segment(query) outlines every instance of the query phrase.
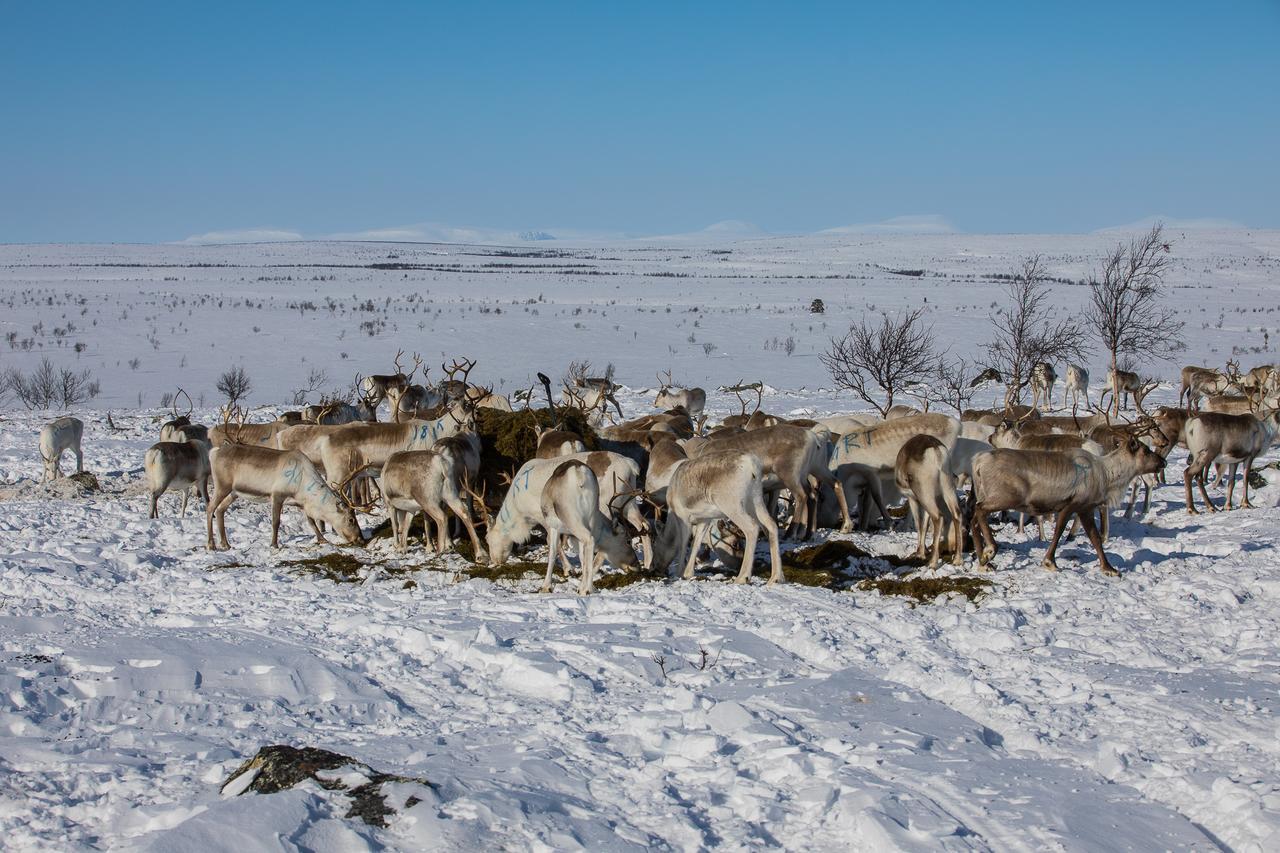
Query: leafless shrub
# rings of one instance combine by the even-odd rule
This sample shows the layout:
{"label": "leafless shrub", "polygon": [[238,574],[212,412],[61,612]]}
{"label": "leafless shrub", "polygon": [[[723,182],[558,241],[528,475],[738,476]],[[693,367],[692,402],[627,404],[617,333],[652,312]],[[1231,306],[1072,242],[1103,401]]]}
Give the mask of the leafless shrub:
{"label": "leafless shrub", "polygon": [[920,384],[930,373],[937,357],[932,327],[926,326],[922,320],[923,309],[917,309],[894,318],[882,311],[879,323],[869,323],[865,318],[853,325],[845,336],[832,339],[829,350],[819,356],[837,386],[851,391],[862,400],[874,407],[883,415],[894,405],[895,397]]}
{"label": "leafless shrub", "polygon": [[291,404],[297,406],[304,405],[309,395],[317,391],[328,382],[328,375],[326,370],[312,367],[309,371],[302,387],[294,390],[292,397]]}
{"label": "leafless shrub", "polygon": [[56,406],[65,409],[81,404],[96,396],[100,390],[100,384],[93,380],[88,370],[74,371],[67,368],[57,368],[47,357],[28,375],[15,368],[8,368],[1,381],[6,391],[12,393],[28,409],[47,409]]}
{"label": "leafless shrub", "polygon": [[1078,321],[1070,317],[1055,322],[1051,319],[1052,307],[1048,302],[1049,286],[1042,258],[1037,255],[1026,259],[1006,284],[1007,304],[989,316],[994,328],[994,339],[987,344],[981,366],[998,372],[1006,381],[1005,405],[1019,403],[1023,391],[1030,382],[1033,366],[1039,362],[1055,363],[1066,360],[1081,360],[1086,351],[1082,343],[1086,334]]}
{"label": "leafless shrub", "polygon": [[971,402],[977,391],[974,380],[978,374],[977,366],[962,357],[950,360],[940,356],[934,370],[935,384],[931,390],[932,399],[955,410],[959,414],[971,407]]}
{"label": "leafless shrub", "polygon": [[252,382],[244,368],[237,365],[224,372],[217,380],[215,387],[227,400],[230,404],[235,405],[252,391]]}
{"label": "leafless shrub", "polygon": [[[1186,347],[1180,336],[1185,324],[1176,318],[1176,312],[1167,306],[1163,280],[1171,262],[1171,243],[1164,238],[1162,224],[1156,224],[1146,235],[1118,245],[1104,260],[1100,274],[1089,281],[1091,302],[1086,315],[1087,322],[1108,354],[1110,369],[1140,360],[1167,360]],[[1112,389],[1118,411],[1119,395]]]}

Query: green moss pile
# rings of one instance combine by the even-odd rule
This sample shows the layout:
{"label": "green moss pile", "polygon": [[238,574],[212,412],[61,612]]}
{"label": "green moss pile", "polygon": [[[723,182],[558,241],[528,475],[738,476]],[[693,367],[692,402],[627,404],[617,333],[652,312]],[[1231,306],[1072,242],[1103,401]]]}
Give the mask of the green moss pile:
{"label": "green moss pile", "polygon": [[510,412],[484,407],[477,409],[477,429],[482,445],[480,478],[486,490],[486,500],[492,506],[497,506],[506,489],[502,481],[503,476],[510,476],[536,454],[538,438],[534,427],[550,428],[558,425],[581,436],[588,450],[599,450],[597,437],[582,412],[571,408],[557,408],[555,415],[549,409],[526,409]]}
{"label": "green moss pile", "polygon": [[875,590],[884,595],[895,595],[909,598],[916,604],[931,603],[940,595],[959,594],[973,602],[980,596],[986,593],[993,585],[988,579],[972,576],[954,576],[924,577],[908,575],[899,577],[893,576],[862,580],[858,584],[858,588],[866,591]]}

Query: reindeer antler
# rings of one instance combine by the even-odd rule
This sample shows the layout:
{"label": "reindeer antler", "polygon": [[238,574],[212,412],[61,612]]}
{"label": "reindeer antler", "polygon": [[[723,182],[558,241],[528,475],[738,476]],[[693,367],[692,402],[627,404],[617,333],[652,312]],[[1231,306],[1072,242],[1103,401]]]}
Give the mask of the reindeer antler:
{"label": "reindeer antler", "polygon": [[172,402],[173,411],[175,418],[180,417],[177,413],[177,406],[178,398],[185,396],[188,402],[188,411],[185,416],[189,417],[193,412],[194,407],[190,395],[182,388],[179,386]]}
{"label": "reindeer antler", "polygon": [[369,469],[378,467],[377,463],[368,463],[355,470],[344,480],[333,489],[336,493],[353,511],[370,513],[377,502],[376,498],[365,504],[358,504],[350,499],[346,493],[347,487],[359,476]]}

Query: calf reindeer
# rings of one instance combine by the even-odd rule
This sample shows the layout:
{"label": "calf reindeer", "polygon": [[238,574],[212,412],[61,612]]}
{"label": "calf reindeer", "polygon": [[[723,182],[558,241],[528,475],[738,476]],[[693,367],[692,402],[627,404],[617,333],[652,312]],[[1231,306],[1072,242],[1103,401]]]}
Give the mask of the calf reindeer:
{"label": "calf reindeer", "polygon": [[[634,566],[635,556],[627,539],[617,532],[609,519],[600,511],[600,487],[596,476],[589,465],[577,458],[559,463],[543,486],[539,501],[542,523],[548,534],[548,555],[547,570],[542,592],[550,592],[554,566],[557,556],[564,560],[562,537],[575,539],[578,544],[581,576],[578,592],[583,595],[593,592],[597,549],[602,549],[606,557],[616,566]],[[569,570],[567,563],[562,566],[567,578]]]}
{"label": "calf reindeer", "polygon": [[1084,396],[1085,406],[1088,407],[1089,403],[1088,393],[1090,377],[1088,370],[1077,365],[1068,365],[1064,385],[1064,408],[1068,407],[1068,395],[1070,395],[1073,407],[1078,406],[1080,397]]}
{"label": "calf reindeer", "polygon": [[1031,383],[1033,394],[1032,408],[1039,409],[1042,399],[1047,409],[1052,407],[1052,392],[1057,376],[1052,364],[1045,362],[1038,362],[1033,365],[1031,375]]}
{"label": "calf reindeer", "polygon": [[84,423],[75,417],[66,416],[55,419],[44,426],[39,435],[38,446],[43,462],[43,482],[50,482],[62,476],[59,465],[62,454],[70,449],[76,457],[76,474],[83,472],[83,457],[81,443]]}
{"label": "calf reindeer", "polygon": [[144,471],[148,482],[150,497],[149,519],[159,518],[157,504],[160,496],[170,489],[179,490],[182,496],[180,514],[185,517],[191,487],[196,487],[207,508],[209,501],[208,483],[211,473],[208,443],[197,440],[189,440],[181,443],[164,441],[152,445],[146,452],[144,458]]}
{"label": "calf reindeer", "polygon": [[1187,409],[1198,410],[1202,397],[1226,393],[1234,384],[1231,375],[1239,367],[1234,361],[1228,361],[1226,373],[1208,368],[1193,366],[1184,367],[1181,372],[1181,381],[1179,405],[1183,405],[1184,397]]}
{"label": "calf reindeer", "polygon": [[898,452],[895,465],[895,480],[899,489],[907,496],[918,533],[917,558],[926,557],[925,539],[928,522],[932,522],[934,535],[932,553],[929,559],[928,567],[935,567],[939,563],[944,526],[950,528],[948,536],[954,553],[953,561],[955,565],[962,565],[963,533],[963,521],[954,479],[951,474],[947,447],[938,439],[929,435],[917,435],[906,442]]}
{"label": "calf reindeer", "polygon": [[1189,514],[1198,514],[1194,501],[1191,484],[1193,480],[1197,482],[1209,513],[1217,511],[1204,485],[1207,468],[1217,462],[1230,463],[1230,468],[1225,509],[1232,509],[1235,478],[1240,463],[1244,462],[1245,472],[1242,508],[1252,508],[1249,498],[1249,477],[1255,459],[1275,443],[1280,426],[1280,410],[1274,410],[1264,415],[1205,413],[1189,418],[1183,431],[1188,449],[1188,464],[1184,474],[1185,499]]}
{"label": "calf reindeer", "polygon": [[[407,550],[409,529],[414,516],[421,511],[435,523],[437,530],[436,554],[444,554],[452,545],[448,531],[450,513],[461,521],[471,541],[475,562],[484,564],[489,559],[476,532],[466,492],[467,467],[464,455],[458,446],[442,442],[432,449],[405,451],[392,454],[382,467],[380,484],[390,521],[394,540],[402,553]],[[429,529],[424,525],[424,542],[430,542]]]}
{"label": "calf reindeer", "polygon": [[225,513],[238,496],[269,500],[271,505],[272,547],[278,547],[278,534],[281,511],[286,500],[299,504],[321,543],[325,541],[317,522],[328,523],[351,544],[364,544],[364,539],[353,509],[324,479],[311,461],[299,451],[282,451],[259,446],[230,445],[213,450],[210,455],[214,494],[207,507],[207,549],[215,550],[213,526],[216,517],[223,551],[230,548],[225,527]]}
{"label": "calf reindeer", "polygon": [[771,573],[768,584],[784,581],[777,525],[764,502],[764,469],[759,459],[750,453],[732,450],[711,452],[676,464],[666,491],[667,520],[655,542],[653,568],[666,570],[674,559],[680,558],[685,547],[690,548],[683,575],[686,580],[693,577],[699,549],[714,523],[723,519],[732,522],[742,532],[745,541],[743,561],[735,583],[747,583],[751,576],[760,527],[765,530],[770,549]]}

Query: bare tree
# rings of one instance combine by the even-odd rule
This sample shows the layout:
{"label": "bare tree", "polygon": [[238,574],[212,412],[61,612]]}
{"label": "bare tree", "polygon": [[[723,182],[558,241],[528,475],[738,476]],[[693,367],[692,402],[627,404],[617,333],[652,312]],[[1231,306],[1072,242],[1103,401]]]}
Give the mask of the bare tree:
{"label": "bare tree", "polygon": [[12,392],[27,409],[48,409],[57,405],[65,410],[96,396],[99,391],[99,384],[92,380],[89,370],[75,371],[65,368],[57,368],[46,356],[30,374],[25,374],[15,368],[10,368],[5,372],[2,382],[6,392]]}
{"label": "bare tree", "polygon": [[935,385],[931,390],[932,399],[955,410],[958,415],[971,407],[972,398],[977,394],[976,379],[978,372],[975,365],[962,357],[950,360],[940,356],[934,370]]}
{"label": "bare tree", "polygon": [[[1091,302],[1085,318],[1108,355],[1112,384],[1116,385],[1116,368],[1141,360],[1167,360],[1186,347],[1180,336],[1185,324],[1176,318],[1176,312],[1167,306],[1163,280],[1171,262],[1171,243],[1164,237],[1162,224],[1158,223],[1147,234],[1118,245],[1104,260],[1100,274],[1089,282]],[[1113,386],[1114,405],[1118,414],[1120,394]]]}
{"label": "bare tree", "polygon": [[326,370],[312,367],[309,371],[303,386],[294,391],[292,397],[292,405],[300,406],[305,404],[308,396],[317,391],[328,382],[328,375]]}
{"label": "bare tree", "polygon": [[78,372],[65,368],[60,368],[58,376],[58,401],[62,409],[67,409],[85,402],[89,399],[96,397],[99,389],[98,383],[92,380],[90,373],[87,369]]}
{"label": "bare tree", "polygon": [[236,365],[224,372],[218,379],[215,386],[218,391],[225,396],[229,404],[235,405],[252,391],[252,383],[243,366]]}
{"label": "bare tree", "polygon": [[917,309],[894,318],[882,311],[879,323],[869,323],[865,317],[850,328],[846,336],[831,339],[829,350],[819,356],[837,386],[847,389],[879,411],[882,416],[893,406],[896,397],[921,383],[930,373],[937,358],[932,328],[922,322],[923,309]]}
{"label": "bare tree", "polygon": [[1007,305],[1001,307],[989,318],[994,328],[994,338],[986,344],[981,366],[997,372],[1006,382],[1005,407],[1020,402],[1022,393],[1031,380],[1033,366],[1039,362],[1053,363],[1065,360],[1081,360],[1086,351],[1083,345],[1085,331],[1076,319],[1069,317],[1055,322],[1049,298],[1049,288],[1043,259],[1038,255],[1025,259],[1006,285]]}

